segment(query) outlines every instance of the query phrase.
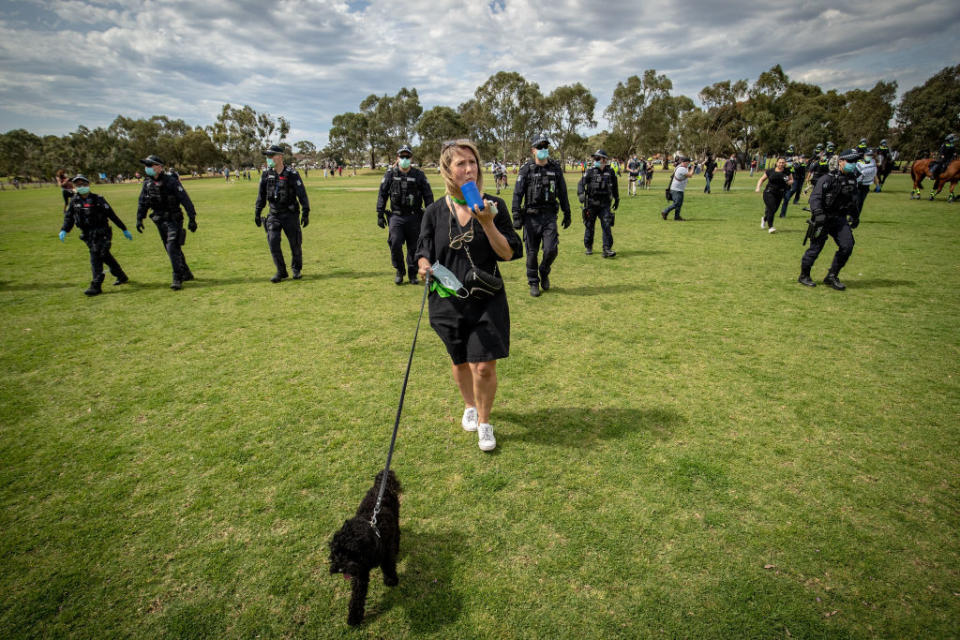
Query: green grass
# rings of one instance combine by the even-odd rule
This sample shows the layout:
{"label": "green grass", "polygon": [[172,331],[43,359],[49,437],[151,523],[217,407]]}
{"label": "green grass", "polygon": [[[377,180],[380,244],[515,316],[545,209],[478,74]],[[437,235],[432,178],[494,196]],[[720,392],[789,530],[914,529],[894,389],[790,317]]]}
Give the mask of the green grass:
{"label": "green grass", "polygon": [[[797,285],[805,213],[793,205],[775,236],[758,229],[763,203],[744,171],[730,193],[702,194],[702,178],[692,179],[682,224],[660,220],[665,174],[638,198],[623,198],[615,229],[616,259],[584,256],[580,220],[562,234],[550,292],[535,300],[527,295],[523,260],[504,265],[513,327],[511,357],[499,363],[500,387],[493,415],[499,449],[484,455],[458,424],[462,408],[441,342],[425,323],[415,358],[393,466],[404,484],[400,586],[390,590],[375,579],[368,601],[368,621],[349,637],[380,638],[947,638],[960,629],[960,352],[960,264],[957,251],[960,205],[908,200],[908,178],[892,176],[886,193],[869,195],[843,292]],[[252,222],[256,183],[186,182],[201,223],[184,248],[197,281],[170,292],[169,265],[152,224],[131,243],[115,234],[114,253],[133,281],[90,300],[81,294],[89,279],[88,254],[76,231],[59,243],[61,195],[55,188],[0,192],[0,365],[0,637],[334,638],[344,636],[349,585],[327,572],[327,541],[356,505],[384,460],[422,290],[393,285],[385,232],[375,227],[376,174],[323,180],[313,171],[307,184],[314,211],[305,234],[305,280],[275,285],[263,231]],[[138,185],[99,187],[132,229]],[[813,272],[821,280],[835,249],[831,240]]]}

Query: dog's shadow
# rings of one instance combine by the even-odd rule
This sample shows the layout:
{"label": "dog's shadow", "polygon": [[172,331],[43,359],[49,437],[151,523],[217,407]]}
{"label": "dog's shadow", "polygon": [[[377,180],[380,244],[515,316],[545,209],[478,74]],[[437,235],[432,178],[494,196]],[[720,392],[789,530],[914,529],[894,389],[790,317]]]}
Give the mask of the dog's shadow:
{"label": "dog's shadow", "polygon": [[455,586],[454,569],[457,561],[455,551],[463,545],[463,535],[456,532],[434,532],[424,533],[404,526],[401,507],[401,538],[398,565],[399,585],[394,588],[387,588],[385,595],[378,601],[375,596],[372,581],[379,578],[379,570],[371,576],[371,596],[368,600],[365,621],[371,621],[396,606],[405,609],[411,629],[416,634],[436,632],[458,620],[463,608],[463,597]]}

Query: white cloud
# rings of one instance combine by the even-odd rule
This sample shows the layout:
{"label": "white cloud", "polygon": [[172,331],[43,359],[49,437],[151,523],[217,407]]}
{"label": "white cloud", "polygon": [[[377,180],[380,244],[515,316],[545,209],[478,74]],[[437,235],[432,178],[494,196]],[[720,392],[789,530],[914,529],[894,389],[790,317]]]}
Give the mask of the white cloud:
{"label": "white cloud", "polygon": [[[760,7],[752,2],[639,3],[622,0],[504,0],[498,3],[443,0],[298,1],[158,0],[33,0],[9,4],[0,25],[0,130],[22,127],[41,133],[65,133],[78,125],[105,126],[118,114],[141,118],[161,113],[195,124],[212,124],[223,103],[244,104],[288,118],[294,127],[290,137],[323,143],[333,115],[354,110],[367,94],[395,94],[401,87],[416,88],[426,109],[438,103],[454,107],[473,96],[474,90],[498,70],[517,70],[547,93],[560,85],[581,82],[597,96],[599,120],[617,82],[651,67],[673,79],[675,92],[695,97],[703,87],[722,80],[753,79],[779,62],[793,78],[845,90],[896,78],[903,92],[960,58],[960,46],[953,35],[960,24],[960,5],[951,0],[912,3],[892,0],[857,0],[843,4],[818,0]],[[937,60],[921,68],[909,53],[935,52]]]}

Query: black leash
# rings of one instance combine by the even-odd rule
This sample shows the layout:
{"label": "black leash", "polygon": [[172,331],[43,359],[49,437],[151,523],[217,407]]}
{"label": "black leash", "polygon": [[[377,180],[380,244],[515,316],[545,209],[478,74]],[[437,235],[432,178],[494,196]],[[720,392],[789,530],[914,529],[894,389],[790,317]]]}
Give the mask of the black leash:
{"label": "black leash", "polygon": [[400,419],[417,339],[431,280],[429,271],[425,277],[424,291],[422,299],[420,311],[412,344],[402,388],[386,463],[377,498],[370,524],[379,538],[379,532],[376,527],[377,516],[381,509],[382,498],[384,494],[398,430]]}

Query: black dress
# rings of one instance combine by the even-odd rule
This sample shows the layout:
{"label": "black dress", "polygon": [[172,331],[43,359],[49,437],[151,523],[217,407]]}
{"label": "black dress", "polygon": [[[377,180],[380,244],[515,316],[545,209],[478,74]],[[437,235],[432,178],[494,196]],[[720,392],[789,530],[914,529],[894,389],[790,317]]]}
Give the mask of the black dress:
{"label": "black dress", "polygon": [[[485,362],[509,356],[510,320],[505,288],[501,288],[493,297],[482,293],[464,299],[453,296],[444,298],[432,291],[429,296],[430,324],[444,343],[454,363],[458,365],[467,362]],[[465,250],[450,248],[450,239],[458,237],[472,228],[474,238],[466,244],[477,268],[499,276],[497,262],[502,260],[492,248],[480,223],[473,219],[464,227],[460,226],[455,214],[447,205],[447,198],[441,198],[427,207],[422,221],[416,256],[426,258],[432,264],[438,261],[463,282],[472,266]],[[500,198],[484,193],[482,199],[496,202],[497,208],[494,224],[508,242],[513,252],[511,260],[523,257],[522,241],[513,228],[506,203]]]}

